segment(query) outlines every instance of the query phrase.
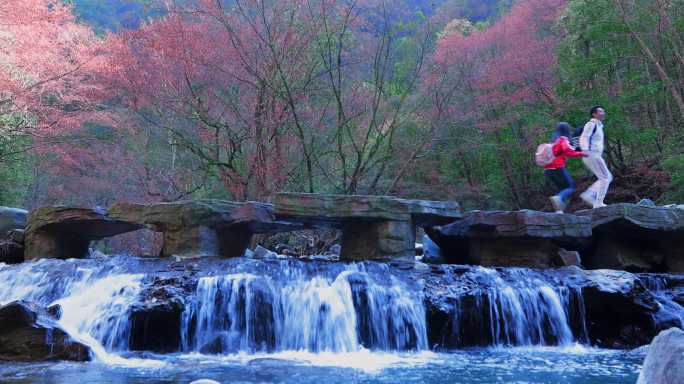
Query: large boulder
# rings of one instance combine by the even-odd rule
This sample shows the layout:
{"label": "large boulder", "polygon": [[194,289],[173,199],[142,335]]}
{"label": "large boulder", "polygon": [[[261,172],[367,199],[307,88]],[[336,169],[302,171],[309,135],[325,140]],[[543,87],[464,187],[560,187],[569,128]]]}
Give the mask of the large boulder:
{"label": "large boulder", "polygon": [[426,233],[442,250],[445,256],[450,262],[488,266],[506,266],[544,268],[564,265],[564,260],[558,255],[564,250],[574,250],[580,247],[581,243],[591,236],[592,232],[589,218],[570,215],[523,210],[510,212],[506,211],[478,211],[468,212],[463,219],[448,225],[426,229]]}
{"label": "large boulder", "polygon": [[153,282],[142,291],[140,302],[133,306],[131,310],[131,320],[130,349],[138,351],[151,351],[161,353],[178,352],[181,346],[181,329],[182,317],[186,303],[186,297],[192,296],[197,281],[188,277],[172,277],[166,278],[156,277]]}
{"label": "large boulder", "polygon": [[61,360],[86,361],[90,360],[90,351],[88,347],[73,340],[62,330],[39,308],[27,302],[18,301],[0,307],[0,361],[13,361],[28,362]]}
{"label": "large boulder", "polygon": [[584,271],[569,278],[579,278],[578,283],[581,287],[585,308],[585,314],[586,324],[592,344],[607,348],[628,349],[648,344],[661,330],[666,329],[678,323],[678,318],[664,310],[658,299],[637,275],[626,272],[610,270],[597,270],[593,271]]}
{"label": "large boulder", "polygon": [[658,272],[684,272],[684,242],[682,238],[684,231],[684,210],[673,207],[660,207],[641,204],[613,204],[605,207],[577,212],[577,215],[591,218],[594,237],[592,246],[586,253],[585,266],[597,269],[606,268],[624,270],[635,272],[649,271]]}
{"label": "large boulder", "polygon": [[665,384],[684,383],[684,331],[677,328],[673,328],[662,332],[655,338],[650,346],[637,382],[637,384]]}
{"label": "large boulder", "polygon": [[110,218],[103,209],[79,208],[60,206],[49,206],[35,209],[29,212],[25,243],[25,260],[48,258],[57,258],[61,259],[74,258],[85,258],[88,254],[90,242],[112,236],[141,229],[142,225],[130,222]]}
{"label": "large boulder", "polygon": [[26,227],[28,211],[17,208],[13,208],[0,206],[0,239],[2,239],[6,236],[8,231],[16,229],[23,229]]}

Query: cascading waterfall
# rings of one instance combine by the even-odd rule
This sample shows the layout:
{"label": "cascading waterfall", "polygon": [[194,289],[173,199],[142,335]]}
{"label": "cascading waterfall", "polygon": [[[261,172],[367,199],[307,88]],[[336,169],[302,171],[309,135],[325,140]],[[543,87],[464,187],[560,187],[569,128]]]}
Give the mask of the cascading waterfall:
{"label": "cascading waterfall", "polygon": [[231,353],[239,351],[271,351],[302,350],[313,352],[353,352],[363,348],[385,350],[427,350],[425,315],[420,296],[411,294],[399,283],[394,280],[390,286],[379,285],[366,273],[350,268],[333,277],[322,276],[290,278],[293,274],[282,281],[250,274],[241,274],[201,278],[198,285],[196,300],[182,315],[182,344],[184,350],[215,353]]}
{"label": "cascading waterfall", "polygon": [[[461,296],[454,305],[452,332],[457,345],[470,346],[488,346],[570,345],[577,341],[583,342],[587,340],[587,333],[584,321],[584,306],[581,294],[578,290],[566,287],[552,287],[546,282],[537,278],[531,271],[520,269],[510,269],[506,280],[497,270],[485,268],[477,268],[465,275],[478,282],[480,287]],[[572,328],[578,328],[575,336]],[[573,322],[579,323],[577,327],[573,327]]]}
{"label": "cascading waterfall", "polygon": [[72,289],[61,299],[53,302],[61,307],[62,314],[58,322],[69,334],[87,342],[91,338],[98,341],[107,351],[124,351],[128,349],[130,333],[130,308],[138,300],[144,275],[123,274],[109,276],[93,281],[83,281],[78,284],[74,284]]}
{"label": "cascading waterfall", "polygon": [[666,318],[675,326],[684,329],[684,308],[674,300],[671,294],[667,289],[668,283],[667,278],[661,276],[657,276],[644,274],[639,277],[646,288],[651,291],[657,300],[660,310],[666,314],[665,318]]}
{"label": "cascading waterfall", "polygon": [[70,336],[90,346],[97,357],[106,359],[109,352],[127,350],[130,329],[129,318],[130,307],[138,298],[144,274],[113,273],[107,265],[100,266],[96,265],[80,266],[78,261],[41,260],[37,262],[22,265],[17,268],[0,269],[0,279],[6,283],[0,291],[0,304],[4,304],[17,300],[26,300],[45,307],[59,305],[61,314],[58,323]]}
{"label": "cascading waterfall", "polygon": [[[415,275],[390,270],[390,266],[375,263],[343,264],[308,263],[288,260],[272,261],[234,259],[211,262],[203,275],[192,278],[194,293],[188,293],[180,321],[180,352],[224,355],[300,351],[310,353],[343,353],[365,351],[403,352],[429,350],[426,307],[421,279],[414,279]],[[452,346],[517,346],[586,344],[588,340],[581,290],[556,274],[524,269],[495,269],[474,267],[458,270],[451,279],[444,280],[451,291],[448,300],[453,310],[444,333]],[[57,304],[61,307],[60,325],[74,338],[89,345],[98,359],[108,361],[122,353],[130,357],[131,327],[131,310],[142,302],[146,287],[151,286],[158,270],[171,271],[169,265],[145,261],[123,261],[114,258],[103,260],[46,260],[14,266],[0,266],[0,304],[22,299],[47,307]],[[666,278],[639,276],[646,287],[653,292],[664,311],[671,312],[683,324],[684,309],[673,298]],[[236,271],[231,274],[219,274],[226,270]]]}

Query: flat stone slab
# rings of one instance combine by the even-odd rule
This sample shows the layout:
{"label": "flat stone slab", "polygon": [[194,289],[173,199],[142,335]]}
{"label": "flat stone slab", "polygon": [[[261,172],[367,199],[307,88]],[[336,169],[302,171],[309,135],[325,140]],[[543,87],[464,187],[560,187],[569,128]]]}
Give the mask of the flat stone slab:
{"label": "flat stone slab", "polygon": [[25,245],[24,256],[25,260],[30,260],[44,258],[82,258],[87,256],[90,241],[97,240],[144,228],[138,224],[109,218],[104,210],[85,208],[78,208],[59,206],[49,206],[31,210],[28,216],[28,223],[25,235]]}
{"label": "flat stone slab", "polygon": [[28,223],[26,229],[26,236],[29,240],[34,233],[41,231],[46,231],[60,233],[70,233],[89,240],[96,240],[117,235],[123,233],[134,231],[142,228],[142,225],[124,220],[114,219],[107,215],[106,211],[88,208],[77,208],[61,206],[48,206],[31,210],[28,216]]}
{"label": "flat stone slab", "polygon": [[680,272],[684,271],[684,243],[682,239],[684,232],[684,210],[674,207],[664,207],[630,204],[615,204],[600,208],[577,212],[578,215],[590,218],[592,221],[594,246],[592,252],[588,253],[586,259],[586,266],[593,268],[608,268],[635,271],[661,271]]}
{"label": "flat stone slab", "polygon": [[454,221],[462,217],[462,212],[458,203],[403,199],[389,196],[359,196],[289,193],[281,193],[276,196],[275,209],[275,214],[278,219],[293,221],[316,226],[332,226],[341,227],[356,220],[367,221],[408,221],[413,220],[417,225],[426,226],[443,225]]}
{"label": "flat stone slab", "polygon": [[108,211],[111,218],[141,224],[159,232],[175,231],[202,226],[217,229],[228,229],[236,227],[240,227],[252,233],[270,233],[290,231],[303,228],[298,224],[276,221],[274,213],[274,209],[271,204],[252,202],[234,202],[219,200],[199,200],[197,201],[183,201],[164,203],[145,204],[123,203],[114,204]]}
{"label": "flat stone slab", "polygon": [[453,237],[481,238],[516,237],[547,238],[583,238],[592,236],[591,220],[587,217],[565,214],[560,214],[526,210],[519,211],[476,211],[468,212],[462,220],[443,226],[437,230],[442,236]]}
{"label": "flat stone slab", "polygon": [[646,232],[665,232],[684,231],[684,210],[676,208],[664,207],[655,207],[632,204],[615,204],[604,207],[576,212],[577,215],[591,218],[592,227],[596,230],[613,230],[619,232],[627,230],[633,230]]}
{"label": "flat stone slab", "polygon": [[463,219],[445,226],[426,228],[426,233],[441,248],[445,260],[452,263],[502,267],[515,267],[546,268],[563,265],[566,261],[561,257],[569,250],[575,250],[577,243],[585,241],[592,235],[591,218],[572,215],[523,210],[521,211],[476,211],[468,212]]}

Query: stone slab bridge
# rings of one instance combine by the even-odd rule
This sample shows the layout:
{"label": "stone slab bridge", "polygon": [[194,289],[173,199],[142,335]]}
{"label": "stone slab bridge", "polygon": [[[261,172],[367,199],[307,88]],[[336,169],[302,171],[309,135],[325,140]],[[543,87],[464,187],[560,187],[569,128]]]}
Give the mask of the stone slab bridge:
{"label": "stone slab bridge", "polygon": [[349,196],[310,194],[282,193],[277,195],[275,204],[213,200],[185,201],[149,204],[118,203],[105,210],[56,206],[38,208],[29,212],[25,237],[25,260],[48,258],[87,258],[90,242],[145,228],[163,233],[163,247],[160,256],[199,257],[207,256],[236,257],[243,256],[254,234],[268,234],[312,228],[336,228],[342,231],[341,260],[372,260],[413,262],[414,258],[416,226],[429,227],[445,225],[461,218],[462,212],[458,203],[402,199],[388,196]]}

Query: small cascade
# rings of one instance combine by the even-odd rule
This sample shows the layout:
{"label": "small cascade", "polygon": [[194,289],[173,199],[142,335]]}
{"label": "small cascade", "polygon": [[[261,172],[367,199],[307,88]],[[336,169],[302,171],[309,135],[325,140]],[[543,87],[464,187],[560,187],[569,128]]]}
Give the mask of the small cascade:
{"label": "small cascade", "polygon": [[286,273],[287,279],[241,274],[202,278],[199,282],[195,301],[182,316],[182,344],[185,351],[226,354],[241,351],[255,352],[292,351],[325,352],[354,352],[362,348],[390,351],[423,350],[428,348],[425,315],[420,295],[411,295],[398,281],[388,285],[379,284],[367,273],[351,267],[335,276],[316,275],[308,277],[295,273]]}
{"label": "small cascade", "polygon": [[107,351],[124,351],[128,349],[130,332],[130,308],[138,300],[144,275],[121,274],[109,276],[92,281],[86,280],[74,285],[70,291],[61,299],[53,303],[61,307],[62,314],[59,323],[69,334],[86,341],[91,338],[98,341]]}
{"label": "small cascade", "polygon": [[684,308],[674,300],[672,292],[668,287],[668,279],[664,276],[645,274],[638,276],[645,288],[651,292],[660,306],[660,315],[654,319],[657,323],[661,322],[684,329]]}
{"label": "small cascade", "polygon": [[586,326],[584,322],[584,307],[581,291],[566,287],[553,287],[529,270],[511,269],[505,275],[493,269],[477,268],[467,274],[467,278],[478,282],[478,287],[459,297],[454,305],[454,311],[451,327],[454,344],[465,346],[521,346],[570,345],[578,341],[583,342],[588,339]]}
{"label": "small cascade", "polygon": [[183,351],[195,351],[211,353],[225,353],[243,351],[268,351],[274,348],[276,333],[273,308],[279,308],[271,302],[276,296],[272,294],[270,285],[259,284],[265,282],[251,274],[236,274],[226,276],[201,278],[198,283],[195,301],[183,314],[181,326],[181,341]]}
{"label": "small cascade", "polygon": [[90,346],[96,355],[104,357],[110,352],[127,350],[130,330],[130,307],[138,298],[144,275],[117,272],[108,264],[77,260],[43,260],[12,267],[0,268],[0,279],[5,282],[0,292],[0,305],[17,300],[25,300],[46,308],[52,306],[60,306],[58,324],[72,337]]}

